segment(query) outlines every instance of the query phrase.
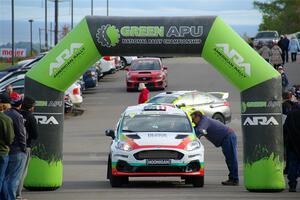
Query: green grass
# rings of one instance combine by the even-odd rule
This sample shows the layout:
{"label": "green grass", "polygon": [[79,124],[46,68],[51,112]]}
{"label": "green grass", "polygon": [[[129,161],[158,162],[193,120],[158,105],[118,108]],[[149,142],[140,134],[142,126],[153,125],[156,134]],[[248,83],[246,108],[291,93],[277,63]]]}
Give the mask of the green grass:
{"label": "green grass", "polygon": [[11,64],[9,63],[1,63],[0,61],[0,70],[2,70],[6,68]]}

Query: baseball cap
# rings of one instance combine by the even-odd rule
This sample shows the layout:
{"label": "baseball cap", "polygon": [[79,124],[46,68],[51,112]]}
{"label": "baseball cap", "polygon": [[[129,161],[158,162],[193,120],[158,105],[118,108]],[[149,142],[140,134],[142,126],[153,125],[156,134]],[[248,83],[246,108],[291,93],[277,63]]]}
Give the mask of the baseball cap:
{"label": "baseball cap", "polygon": [[17,96],[12,96],[11,99],[12,99],[11,104],[13,107],[20,107],[18,106],[22,105],[23,100],[21,95],[15,95]]}
{"label": "baseball cap", "polygon": [[0,94],[0,103],[9,103],[10,105],[11,101],[11,98],[6,94]]}

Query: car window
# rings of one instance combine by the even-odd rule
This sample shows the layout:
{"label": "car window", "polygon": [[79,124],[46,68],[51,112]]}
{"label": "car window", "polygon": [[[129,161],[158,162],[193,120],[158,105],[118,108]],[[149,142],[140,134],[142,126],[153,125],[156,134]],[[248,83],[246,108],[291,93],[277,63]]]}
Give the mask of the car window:
{"label": "car window", "polygon": [[276,38],[277,36],[276,32],[261,32],[257,33],[257,34],[255,38]]}
{"label": "car window", "polygon": [[193,95],[194,97],[194,104],[198,105],[201,104],[206,104],[210,103],[214,101],[214,98],[208,95],[204,94],[195,94]]}
{"label": "car window", "polygon": [[143,115],[125,116],[123,121],[122,124],[122,131],[124,132],[128,131],[129,132],[182,132],[192,132],[192,128],[188,118],[186,116],[174,115],[146,114],[141,114]]}
{"label": "car window", "polygon": [[173,103],[174,101],[177,97],[173,96],[157,96],[152,98],[147,102],[150,103],[154,103],[158,104],[163,103]]}
{"label": "car window", "polygon": [[25,79],[21,79],[12,83],[10,84],[13,86],[21,86],[25,84]]}
{"label": "car window", "polygon": [[24,87],[16,87],[18,88],[13,88],[14,92],[17,92],[19,94],[24,94]]}
{"label": "car window", "polygon": [[139,61],[134,61],[132,65],[131,64],[131,69],[132,71],[145,70],[161,70],[160,62],[156,60],[137,60]]}
{"label": "car window", "polygon": [[188,94],[184,95],[180,98],[179,99],[176,104],[178,105],[182,104],[189,105],[193,105],[193,103],[194,103],[192,94]]}

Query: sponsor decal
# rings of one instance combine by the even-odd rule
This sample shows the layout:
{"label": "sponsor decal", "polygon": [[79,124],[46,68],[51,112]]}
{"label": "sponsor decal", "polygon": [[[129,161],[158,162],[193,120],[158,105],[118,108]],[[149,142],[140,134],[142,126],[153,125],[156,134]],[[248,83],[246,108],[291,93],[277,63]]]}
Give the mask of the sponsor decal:
{"label": "sponsor decal", "polygon": [[63,105],[63,101],[36,101],[35,106],[38,107],[62,107]]}
{"label": "sponsor decal", "polygon": [[281,105],[282,104],[278,101],[253,101],[249,102],[242,102],[241,105],[241,112],[244,113],[246,112],[248,108],[271,108],[280,107]]}
{"label": "sponsor decal", "polygon": [[228,63],[240,76],[245,78],[251,76],[251,67],[250,63],[247,63],[245,62],[243,57],[239,54],[237,50],[233,49],[230,49],[230,48],[229,44],[225,43],[218,43],[220,44],[216,44],[216,46],[214,49],[214,51]]}
{"label": "sponsor decal", "polygon": [[56,61],[50,64],[49,71],[49,75],[55,78],[56,77],[66,69],[64,68],[66,68],[72,65],[73,62],[81,55],[82,55],[85,50],[83,43],[72,43],[69,49],[65,49],[56,57]]}
{"label": "sponsor decal", "polygon": [[[3,58],[11,58],[12,54],[12,48],[0,48],[0,57]],[[21,58],[26,57],[26,49],[20,48],[18,48],[14,50],[14,56],[17,57]]]}
{"label": "sponsor decal", "polygon": [[279,124],[276,119],[272,116],[250,116],[248,117],[247,117],[243,124],[245,126],[251,126],[264,125],[262,126],[273,125],[275,126],[279,125]]}
{"label": "sponsor decal", "polygon": [[51,117],[46,116],[38,115],[40,116],[35,116],[36,120],[38,124],[46,125],[50,124],[53,125],[57,125],[59,124],[55,117],[53,116],[49,116]]}
{"label": "sponsor decal", "polygon": [[[171,44],[201,44],[202,40],[198,38],[203,35],[203,26],[170,26],[168,29],[164,26],[125,26],[118,28],[114,25],[109,24],[103,25],[97,29],[96,37],[98,43],[105,47],[114,47],[119,44]],[[189,37],[191,38],[184,38]]]}

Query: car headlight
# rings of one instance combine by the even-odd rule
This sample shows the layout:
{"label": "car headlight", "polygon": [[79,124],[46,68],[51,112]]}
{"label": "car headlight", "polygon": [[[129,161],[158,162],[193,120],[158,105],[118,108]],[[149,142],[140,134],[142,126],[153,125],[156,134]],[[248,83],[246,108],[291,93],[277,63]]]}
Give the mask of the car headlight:
{"label": "car headlight", "polygon": [[119,141],[116,145],[116,149],[117,148],[124,151],[131,151],[132,149],[132,147],[127,143],[123,141]]}
{"label": "car headlight", "polygon": [[188,143],[185,149],[185,150],[190,151],[192,151],[200,148],[201,146],[200,142],[198,141],[190,141],[192,142]]}
{"label": "car headlight", "polygon": [[163,78],[163,75],[161,74],[157,76],[156,75],[156,79],[160,79]]}

